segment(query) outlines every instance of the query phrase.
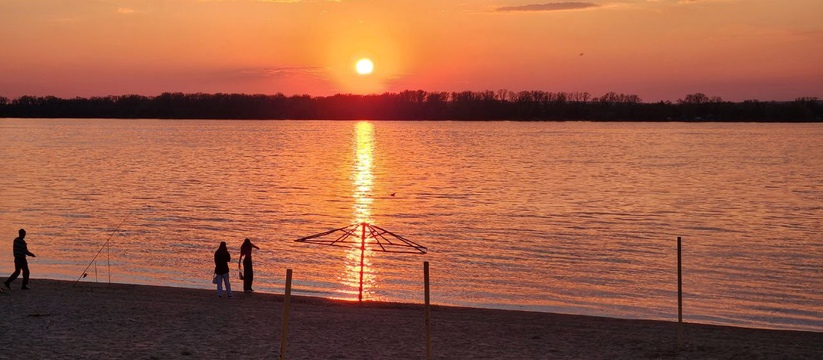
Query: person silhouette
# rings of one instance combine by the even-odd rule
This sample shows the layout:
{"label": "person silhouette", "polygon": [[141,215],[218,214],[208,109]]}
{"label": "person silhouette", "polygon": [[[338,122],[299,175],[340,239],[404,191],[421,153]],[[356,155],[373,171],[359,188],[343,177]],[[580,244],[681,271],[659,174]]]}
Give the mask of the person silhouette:
{"label": "person silhouette", "polygon": [[30,273],[27,261],[26,256],[36,257],[35,254],[28,251],[27,244],[25,240],[26,232],[24,229],[20,229],[18,237],[13,240],[13,250],[15,270],[4,283],[5,287],[10,289],[10,285],[19,275],[22,270],[23,275],[22,290],[29,290],[28,286]]}
{"label": "person silhouette", "polygon": [[242,268],[243,270],[241,278],[244,282],[244,292],[253,292],[252,286],[254,274],[253,270],[252,255],[252,248],[260,250],[260,248],[252,243],[249,238],[246,238],[242,245],[241,244],[240,257],[238,263],[238,267],[239,269],[242,262]]}
{"label": "person silhouette", "polygon": [[227,295],[230,299],[232,295],[229,272],[230,272],[228,263],[231,261],[231,257],[227,247],[226,242],[221,242],[214,254],[215,269],[214,272],[217,279],[217,296],[222,298],[223,284],[225,284]]}

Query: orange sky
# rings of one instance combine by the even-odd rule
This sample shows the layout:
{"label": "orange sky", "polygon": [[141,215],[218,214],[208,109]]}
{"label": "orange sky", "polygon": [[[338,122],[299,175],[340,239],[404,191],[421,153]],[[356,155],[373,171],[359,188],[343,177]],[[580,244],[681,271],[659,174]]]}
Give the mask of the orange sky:
{"label": "orange sky", "polygon": [[[342,0],[338,1],[172,0],[0,0],[0,96],[53,95],[62,97],[134,94],[155,95],[169,91],[214,93],[225,92],[330,95],[337,93],[378,93],[417,89],[430,91],[499,90],[587,91],[596,96],[612,91],[639,95],[644,101],[675,100],[697,91],[729,100],[790,100],[802,96],[823,96],[823,0],[647,0],[555,2],[528,0]],[[368,76],[356,75],[353,63],[362,56],[373,59],[376,71]]]}

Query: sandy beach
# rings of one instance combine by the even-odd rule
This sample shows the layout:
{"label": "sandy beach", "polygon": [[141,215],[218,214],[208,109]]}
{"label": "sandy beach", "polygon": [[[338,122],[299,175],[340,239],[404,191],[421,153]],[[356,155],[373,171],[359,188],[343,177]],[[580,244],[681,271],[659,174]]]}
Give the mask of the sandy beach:
{"label": "sandy beach", "polygon": [[[75,288],[70,281],[32,279],[30,291],[19,290],[20,280],[0,295],[0,336],[3,340],[1,359],[279,359],[284,305],[282,294],[235,292],[233,298],[217,298],[215,290],[80,282]],[[684,324],[684,348],[677,350],[677,326],[674,322],[618,319],[529,312],[433,306],[431,310],[431,356],[436,359],[823,359],[823,333],[751,329],[693,324]],[[426,359],[424,305],[366,302],[362,304],[307,297],[291,297],[286,354],[288,359]]]}

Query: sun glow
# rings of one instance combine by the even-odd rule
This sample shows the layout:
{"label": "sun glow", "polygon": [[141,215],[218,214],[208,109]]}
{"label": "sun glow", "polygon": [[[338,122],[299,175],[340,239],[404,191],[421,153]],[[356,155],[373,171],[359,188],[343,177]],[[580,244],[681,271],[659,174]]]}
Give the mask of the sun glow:
{"label": "sun glow", "polygon": [[378,31],[374,29],[393,29],[396,24],[392,22],[385,22],[380,21],[366,25],[351,27],[349,23],[342,23],[326,28],[330,36],[317,46],[316,50],[325,52],[316,54],[325,57],[325,67],[329,68],[330,79],[337,88],[336,92],[358,94],[377,94],[388,91],[398,80],[406,77],[408,72],[408,62],[414,60],[419,54],[408,50],[415,42],[408,38],[409,33],[394,31]]}
{"label": "sun glow", "polygon": [[355,66],[355,69],[358,74],[363,75],[367,75],[372,73],[374,69],[374,65],[372,61],[371,60],[367,58],[363,58],[363,59],[358,60]]}

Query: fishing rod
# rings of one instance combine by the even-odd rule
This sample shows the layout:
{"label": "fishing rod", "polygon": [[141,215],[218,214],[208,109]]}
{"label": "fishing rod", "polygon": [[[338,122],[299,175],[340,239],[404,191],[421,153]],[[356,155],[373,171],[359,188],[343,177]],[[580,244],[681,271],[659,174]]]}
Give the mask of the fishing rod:
{"label": "fishing rod", "polygon": [[[121,221],[110,235],[109,237],[97,253],[90,262],[89,264],[81,274],[80,276],[71,287],[75,287],[80,280],[87,275],[87,271],[95,261],[102,251],[109,243],[114,234],[118,231],[120,227],[125,221],[133,212],[129,212]],[[110,264],[109,266],[109,283],[110,281]]]}

